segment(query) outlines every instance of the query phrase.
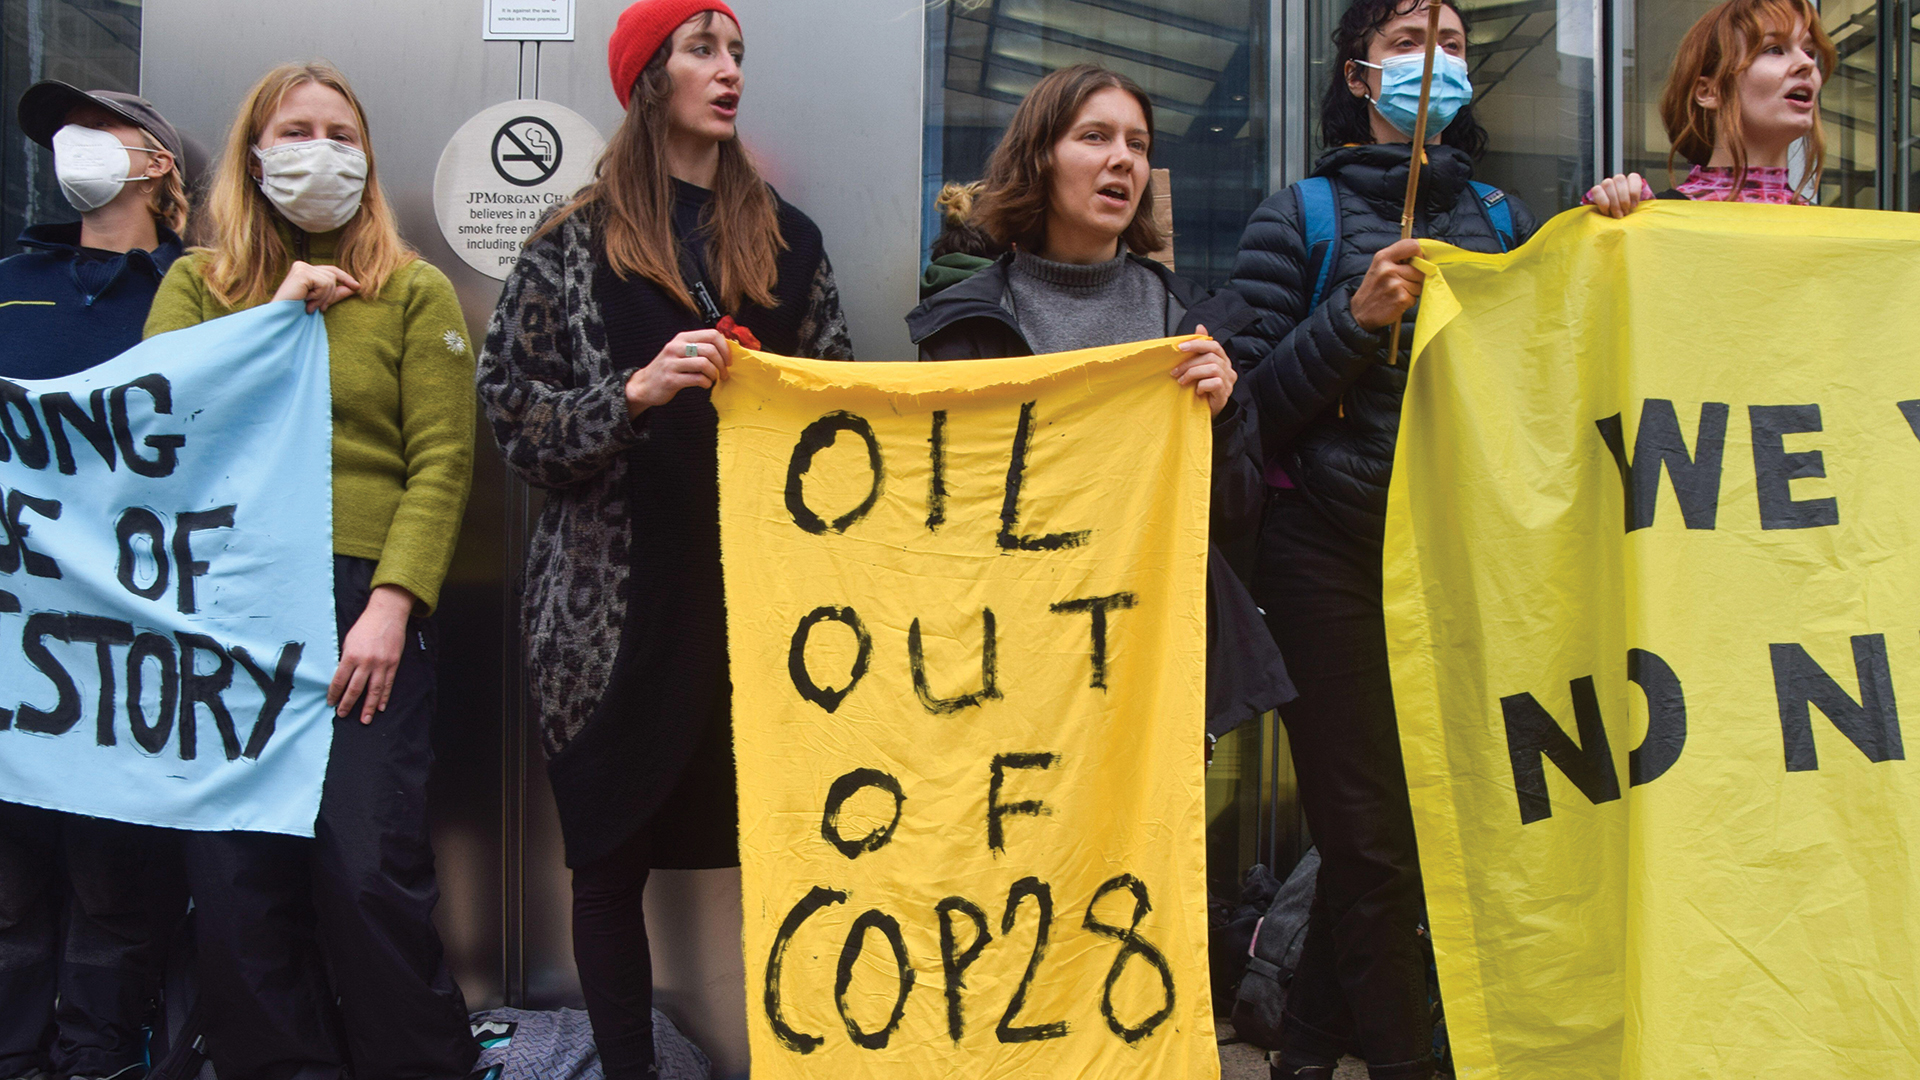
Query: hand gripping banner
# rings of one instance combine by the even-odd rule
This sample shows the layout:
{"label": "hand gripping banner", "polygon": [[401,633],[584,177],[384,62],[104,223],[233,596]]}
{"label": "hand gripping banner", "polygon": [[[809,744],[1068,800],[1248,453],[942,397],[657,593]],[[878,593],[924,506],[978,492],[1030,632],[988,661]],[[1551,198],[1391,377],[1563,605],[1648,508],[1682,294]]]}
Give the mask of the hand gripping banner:
{"label": "hand gripping banner", "polygon": [[973,1076],[1214,1078],[1219,1073],[1206,975],[1203,810],[1204,593],[1210,434],[1206,410],[1168,375],[1181,357],[1173,340],[1025,359],[932,364],[835,364],[736,351],[732,377],[714,394],[720,413],[721,514],[740,804],[750,1036],[756,1077],[899,1078]]}
{"label": "hand gripping banner", "polygon": [[1805,208],[1661,202],[1617,222],[1585,211],[1561,215],[1513,257],[1434,250],[1391,486],[1385,572],[1394,685],[1452,1046],[1464,1079],[1615,1080],[1805,1075],[1864,1080],[1914,1075],[1920,1043],[1920,771],[1904,752],[1902,708],[1920,704],[1920,313],[1920,221],[1905,215]]}
{"label": "hand gripping banner", "polygon": [[330,389],[325,324],[293,302],[271,304],[152,339],[80,375],[0,386],[0,749],[0,800],[150,825],[311,835],[332,734],[325,691],[337,658],[332,597]]}

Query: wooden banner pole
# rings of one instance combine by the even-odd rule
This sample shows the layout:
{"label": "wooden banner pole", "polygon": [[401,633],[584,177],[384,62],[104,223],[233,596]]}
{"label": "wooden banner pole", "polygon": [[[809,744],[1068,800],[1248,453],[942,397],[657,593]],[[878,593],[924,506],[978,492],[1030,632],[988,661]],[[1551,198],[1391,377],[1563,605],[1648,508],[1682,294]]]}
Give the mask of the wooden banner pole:
{"label": "wooden banner pole", "polygon": [[[1409,166],[1409,173],[1401,221],[1401,240],[1412,239],[1422,166],[1427,162],[1425,148],[1428,122],[1428,112],[1435,62],[1442,0],[1428,0],[1428,15],[1422,83]],[[1390,364],[1397,365],[1403,319],[1396,319],[1393,324],[1388,357]]]}

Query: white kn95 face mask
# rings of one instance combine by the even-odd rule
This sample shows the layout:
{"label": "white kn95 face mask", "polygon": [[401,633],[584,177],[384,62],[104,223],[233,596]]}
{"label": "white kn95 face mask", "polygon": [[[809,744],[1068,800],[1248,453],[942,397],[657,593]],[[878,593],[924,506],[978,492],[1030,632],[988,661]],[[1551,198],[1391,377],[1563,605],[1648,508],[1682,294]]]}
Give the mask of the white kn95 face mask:
{"label": "white kn95 face mask", "polygon": [[133,167],[132,151],[152,153],[148,148],[124,146],[118,136],[106,130],[69,124],[59,129],[52,138],[55,175],[62,193],[74,208],[84,213],[100,208],[117,196],[126,183],[144,181],[147,177],[130,177]]}
{"label": "white kn95 face mask", "polygon": [[359,209],[369,171],[365,152],[331,139],[317,139],[254,149],[263,171],[258,183],[263,193],[292,224],[308,232],[329,232],[346,224]]}

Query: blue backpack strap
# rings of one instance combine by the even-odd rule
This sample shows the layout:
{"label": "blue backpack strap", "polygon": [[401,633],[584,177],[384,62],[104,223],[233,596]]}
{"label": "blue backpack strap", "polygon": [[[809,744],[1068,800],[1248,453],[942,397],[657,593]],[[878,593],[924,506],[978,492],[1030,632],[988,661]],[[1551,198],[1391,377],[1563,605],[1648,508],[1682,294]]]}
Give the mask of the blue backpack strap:
{"label": "blue backpack strap", "polygon": [[1340,239],[1340,226],[1337,195],[1330,177],[1310,177],[1295,184],[1294,189],[1304,218],[1307,253],[1314,280],[1307,311],[1312,312],[1325,298]]}
{"label": "blue backpack strap", "polygon": [[1514,245],[1515,235],[1511,206],[1505,193],[1494,186],[1476,181],[1470,181],[1470,185],[1478,198],[1483,212],[1498,237],[1503,252],[1511,251]]}

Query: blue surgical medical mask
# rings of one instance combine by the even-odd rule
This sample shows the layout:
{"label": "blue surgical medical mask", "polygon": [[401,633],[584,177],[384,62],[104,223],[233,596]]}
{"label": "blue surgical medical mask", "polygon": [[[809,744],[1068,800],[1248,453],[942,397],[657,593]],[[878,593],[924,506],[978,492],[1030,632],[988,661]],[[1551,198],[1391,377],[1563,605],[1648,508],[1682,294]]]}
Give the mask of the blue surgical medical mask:
{"label": "blue surgical medical mask", "polygon": [[[1421,82],[1425,62],[1423,53],[1409,53],[1389,57],[1381,65],[1355,59],[1357,64],[1382,71],[1379,99],[1369,99],[1382,117],[1403,134],[1413,136],[1418,115]],[[1473,90],[1466,62],[1460,56],[1436,50],[1428,110],[1429,134],[1443,131],[1472,100]]]}

